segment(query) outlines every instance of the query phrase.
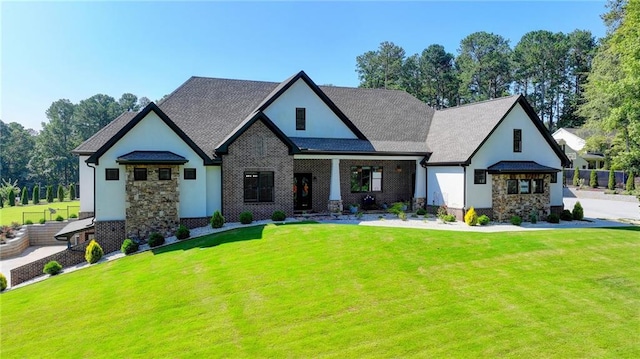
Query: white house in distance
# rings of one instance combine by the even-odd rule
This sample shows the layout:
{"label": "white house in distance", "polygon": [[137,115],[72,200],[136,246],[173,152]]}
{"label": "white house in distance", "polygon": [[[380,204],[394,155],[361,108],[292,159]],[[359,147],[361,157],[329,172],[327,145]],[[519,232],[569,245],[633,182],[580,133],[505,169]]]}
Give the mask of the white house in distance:
{"label": "white house in distance", "polygon": [[276,209],[291,215],[296,211],[335,212],[350,204],[361,204],[368,195],[367,205],[373,208],[398,201],[410,201],[414,209],[424,207],[432,211],[443,205],[460,218],[471,207],[497,220],[506,220],[515,214],[527,219],[532,212],[542,217],[563,210],[561,169],[570,162],[522,96],[513,96],[437,111],[403,91],[391,90],[318,86],[302,71],[280,83],[192,77],[157,105],[152,103],[138,113],[126,112],[74,150],[80,162],[81,216],[94,218],[97,241],[121,241],[127,237],[146,238],[152,230],[170,234],[181,223],[190,227],[206,225],[213,212],[219,209],[228,221],[237,221],[240,212],[251,211],[256,219],[269,218]]}
{"label": "white house in distance", "polygon": [[563,150],[570,162],[567,168],[590,169],[600,169],[604,167],[605,163],[605,159],[603,154],[584,151],[586,143],[585,139],[581,137],[582,129],[578,128],[560,128],[552,134],[553,137]]}

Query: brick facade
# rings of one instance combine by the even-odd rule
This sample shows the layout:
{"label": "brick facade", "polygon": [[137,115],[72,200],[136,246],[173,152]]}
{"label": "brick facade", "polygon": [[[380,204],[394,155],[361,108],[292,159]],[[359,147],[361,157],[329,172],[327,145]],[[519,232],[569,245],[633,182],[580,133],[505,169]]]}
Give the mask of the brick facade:
{"label": "brick facade", "polygon": [[[126,236],[130,238],[147,238],[151,232],[158,232],[166,236],[173,235],[179,224],[179,190],[178,181],[180,177],[179,166],[173,165],[159,164],[137,165],[126,165]],[[134,168],[147,168],[147,180],[134,180]],[[171,178],[167,180],[160,180],[158,173],[160,168],[169,168],[171,172]]]}
{"label": "brick facade", "polygon": [[[281,210],[289,216],[293,215],[293,196],[292,185],[294,169],[294,161],[287,146],[270,131],[261,121],[257,121],[232,143],[229,147],[228,154],[223,156],[222,173],[223,211],[226,221],[233,222],[239,221],[239,214],[244,211],[251,211],[255,220],[271,218],[274,211]],[[244,201],[244,177],[245,171],[269,171],[274,173],[273,202],[252,203]]]}
{"label": "brick facade", "polygon": [[210,225],[210,223],[211,217],[199,217],[197,218],[180,218],[180,224],[186,226],[186,227],[191,229],[200,227],[204,227]]}
{"label": "brick facade", "polygon": [[307,159],[303,160],[294,160],[294,173],[311,173],[312,177],[312,186],[311,190],[312,202],[312,212],[324,212],[328,211],[328,203],[330,191],[331,171],[331,160],[315,159]]}
{"label": "brick facade", "polygon": [[[354,204],[362,205],[363,198],[368,194],[376,198],[376,204],[380,206],[384,203],[390,204],[400,201],[412,201],[414,192],[413,189],[413,177],[415,173],[415,161],[371,160],[340,160],[341,195],[345,209],[349,208],[349,205]],[[382,179],[382,192],[355,193],[351,193],[350,183],[352,166],[378,166],[383,168]]]}

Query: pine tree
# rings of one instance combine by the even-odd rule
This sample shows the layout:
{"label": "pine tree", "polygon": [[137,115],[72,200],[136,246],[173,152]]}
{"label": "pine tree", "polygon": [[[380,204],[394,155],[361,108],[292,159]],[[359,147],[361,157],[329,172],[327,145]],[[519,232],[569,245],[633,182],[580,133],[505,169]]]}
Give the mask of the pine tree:
{"label": "pine tree", "polygon": [[576,166],[576,168],[574,168],[573,181],[573,186],[579,186],[579,178],[580,180],[579,174],[579,170]]}
{"label": "pine tree", "polygon": [[75,183],[74,185],[73,183],[69,185],[69,197],[70,201],[74,201],[76,198],[75,187]]}
{"label": "pine tree", "polygon": [[58,202],[63,202],[64,200],[64,187],[60,184],[59,183],[57,192]]}
{"label": "pine tree", "polygon": [[630,172],[626,182],[626,191],[630,192],[635,190],[635,186],[634,173],[632,172]]}
{"label": "pine tree", "polygon": [[28,205],[29,199],[28,200],[28,195],[27,186],[25,186],[22,191],[21,200],[22,205]]}
{"label": "pine tree", "polygon": [[8,203],[10,207],[16,206],[15,205],[15,192],[13,188],[11,188],[8,192]]}
{"label": "pine tree", "polygon": [[598,185],[597,174],[596,170],[592,170],[590,174],[590,187],[594,188],[598,188]]}
{"label": "pine tree", "polygon": [[609,190],[614,190],[615,188],[615,174],[613,169],[611,168],[609,172],[608,187]]}
{"label": "pine tree", "polygon": [[38,185],[37,185],[33,187],[32,201],[34,205],[35,205],[39,204],[40,198],[40,189]]}
{"label": "pine tree", "polygon": [[46,190],[46,198],[48,203],[53,203],[53,186],[51,185],[47,185]]}

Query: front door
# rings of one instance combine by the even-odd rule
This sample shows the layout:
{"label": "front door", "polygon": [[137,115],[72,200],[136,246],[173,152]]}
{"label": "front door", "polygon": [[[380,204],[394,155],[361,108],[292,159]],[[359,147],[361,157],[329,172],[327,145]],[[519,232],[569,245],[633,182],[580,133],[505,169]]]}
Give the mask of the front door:
{"label": "front door", "polygon": [[293,190],[294,194],[294,210],[312,210],[312,175],[309,173],[295,173],[294,176]]}

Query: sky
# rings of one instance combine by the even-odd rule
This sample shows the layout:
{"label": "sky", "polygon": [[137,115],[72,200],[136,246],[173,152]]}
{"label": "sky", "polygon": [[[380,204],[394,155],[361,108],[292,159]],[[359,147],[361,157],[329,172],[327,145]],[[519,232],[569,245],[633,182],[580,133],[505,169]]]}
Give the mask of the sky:
{"label": "sky", "polygon": [[317,84],[356,87],[359,82],[356,71],[356,56],[377,49],[381,42],[390,41],[404,48],[408,56],[422,51],[432,44],[440,44],[455,55],[463,38],[474,32],[483,31],[499,34],[509,40],[512,47],[529,31],[542,30],[567,33],[577,29],[590,30],[597,39],[605,36],[605,28],[599,16],[606,11],[604,1],[461,1],[445,2],[423,1],[399,2],[286,1],[274,2],[138,2],[116,1],[90,2],[13,2],[0,0],[0,120],[6,123],[17,122],[28,128],[40,130],[42,122],[48,122],[44,111],[58,99],[69,99],[73,104],[101,92],[117,99],[126,91],[156,101],[171,92],[192,76],[199,76],[280,82],[303,69]]}

